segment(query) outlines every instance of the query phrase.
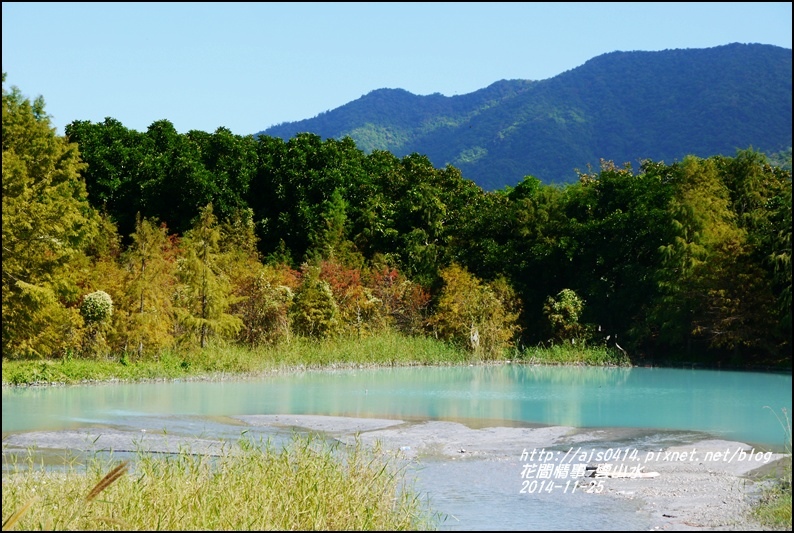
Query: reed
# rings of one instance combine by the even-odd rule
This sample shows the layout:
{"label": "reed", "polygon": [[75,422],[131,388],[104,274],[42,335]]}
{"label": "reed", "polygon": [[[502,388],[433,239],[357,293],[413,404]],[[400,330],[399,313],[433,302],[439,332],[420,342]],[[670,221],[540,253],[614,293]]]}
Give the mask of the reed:
{"label": "reed", "polygon": [[164,379],[212,378],[228,374],[254,374],[265,372],[337,366],[398,366],[460,364],[469,361],[471,354],[430,337],[408,336],[395,332],[388,331],[371,337],[344,337],[322,340],[316,340],[294,337],[289,342],[252,349],[233,345],[212,345],[203,350],[166,351],[153,358],[130,362],[125,359],[101,361],[65,358],[60,360],[2,360],[2,384],[17,385],[62,383],[67,384],[97,381],[134,381]]}
{"label": "reed", "polygon": [[627,354],[619,350],[602,346],[592,346],[581,344],[562,343],[554,344],[549,347],[527,347],[522,350],[517,350],[516,359],[531,364],[554,365],[577,365],[600,366],[631,366],[632,364]]}
{"label": "reed", "polygon": [[376,448],[366,448],[358,442],[348,448],[313,435],[295,436],[289,444],[277,450],[270,442],[239,441],[219,457],[207,457],[185,451],[172,456],[158,456],[141,452],[129,465],[119,465],[95,482],[108,465],[95,458],[81,473],[76,467],[61,473],[43,470],[13,472],[3,475],[2,510],[18,509],[4,523],[3,528],[70,530],[200,530],[413,530],[434,528],[433,516],[425,503],[406,481],[404,467]]}

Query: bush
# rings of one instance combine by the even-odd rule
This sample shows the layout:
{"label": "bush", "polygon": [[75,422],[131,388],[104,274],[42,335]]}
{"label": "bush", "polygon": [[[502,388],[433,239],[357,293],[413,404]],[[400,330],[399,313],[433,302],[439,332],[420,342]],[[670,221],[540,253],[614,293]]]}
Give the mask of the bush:
{"label": "bush", "polygon": [[96,291],[85,296],[81,305],[80,310],[81,314],[87,323],[95,323],[102,322],[110,318],[113,312],[113,303],[109,294],[103,291]]}
{"label": "bush", "polygon": [[469,351],[479,358],[496,359],[502,356],[505,350],[513,346],[514,336],[518,330],[517,319],[518,301],[511,287],[502,278],[490,283],[484,283],[461,266],[454,264],[440,272],[444,285],[435,312],[430,321],[439,337]]}
{"label": "bush", "polygon": [[565,342],[565,341],[586,340],[586,328],[578,322],[585,305],[585,301],[572,290],[567,288],[562,290],[557,294],[556,298],[549,296],[544,305],[544,313],[549,323],[554,339]]}

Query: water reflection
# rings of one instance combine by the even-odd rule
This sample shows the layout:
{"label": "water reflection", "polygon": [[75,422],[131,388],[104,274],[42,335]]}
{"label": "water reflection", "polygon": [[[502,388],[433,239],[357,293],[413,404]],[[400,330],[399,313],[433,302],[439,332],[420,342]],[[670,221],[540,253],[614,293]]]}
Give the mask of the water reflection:
{"label": "water reflection", "polygon": [[121,384],[38,388],[4,388],[2,395],[3,433],[39,430],[52,430],[104,425],[135,425],[137,418],[157,416],[184,417],[195,416],[206,417],[254,414],[298,414],[463,421],[473,426],[531,424],[566,425],[578,427],[617,427],[704,431],[723,438],[778,447],[783,443],[783,431],[772,410],[780,416],[782,407],[791,410],[791,374],[675,369],[558,367],[502,365],[498,366],[397,368],[333,371],[311,371],[234,381]]}

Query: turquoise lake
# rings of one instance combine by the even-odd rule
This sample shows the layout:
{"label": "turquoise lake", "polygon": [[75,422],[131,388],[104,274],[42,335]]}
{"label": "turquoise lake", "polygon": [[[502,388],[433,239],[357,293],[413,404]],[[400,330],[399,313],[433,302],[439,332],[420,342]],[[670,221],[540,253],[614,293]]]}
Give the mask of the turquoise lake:
{"label": "turquoise lake", "polygon": [[[792,374],[690,369],[555,367],[505,364],[461,367],[421,367],[297,372],[242,379],[44,387],[4,388],[2,392],[2,438],[28,432],[84,429],[155,433],[235,440],[246,427],[229,417],[245,415],[320,415],[404,420],[408,422],[455,421],[471,428],[569,426],[586,429],[604,428],[606,437],[593,446],[651,450],[713,438],[746,443],[760,449],[783,451],[787,439],[780,418],[791,414]],[[636,502],[595,499],[585,494],[521,494],[521,442],[516,442],[514,456],[505,460],[424,460],[408,473],[416,479],[416,488],[429,497],[432,508],[448,518],[438,526],[443,530],[615,530],[651,530],[652,516]],[[288,440],[290,432],[282,429],[276,436]]]}
{"label": "turquoise lake", "polygon": [[586,428],[603,427],[699,431],[721,438],[780,449],[786,443],[779,419],[782,409],[792,410],[792,374],[686,369],[559,367],[512,365],[495,366],[425,367],[299,372],[252,379],[209,382],[198,381],[49,387],[4,388],[2,394],[2,433],[49,430],[132,423],[137,416],[223,416],[255,414],[304,414],[388,418],[412,420],[455,420],[474,427],[508,425],[562,425]]}

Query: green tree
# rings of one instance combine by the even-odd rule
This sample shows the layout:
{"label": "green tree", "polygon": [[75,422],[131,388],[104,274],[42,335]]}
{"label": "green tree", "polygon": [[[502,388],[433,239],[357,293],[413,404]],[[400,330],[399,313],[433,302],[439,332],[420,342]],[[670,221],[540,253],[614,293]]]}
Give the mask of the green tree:
{"label": "green tree", "polygon": [[734,299],[747,289],[739,285],[748,281],[744,276],[737,278],[736,261],[746,253],[746,232],[738,226],[736,213],[730,209],[729,191],[721,178],[715,159],[701,159],[690,156],[672,166],[671,178],[675,180],[675,194],[671,206],[676,231],[672,242],[661,247],[664,257],[664,276],[661,280],[661,294],[653,318],[660,326],[660,339],[691,351],[691,341],[702,341],[705,347],[732,349],[739,346],[736,332],[743,320],[735,313],[740,309],[747,309],[746,302],[740,303]]}
{"label": "green tree", "polygon": [[242,326],[241,319],[228,312],[231,305],[237,302],[238,298],[234,296],[227,276],[220,267],[223,263],[219,242],[221,234],[211,204],[207,204],[200,212],[193,226],[185,235],[182,241],[184,252],[178,263],[177,274],[182,284],[178,289],[176,311],[179,322],[188,335],[197,335],[200,347],[204,349],[210,336],[215,335],[228,338],[238,333]]}
{"label": "green tree", "polygon": [[[776,230],[774,232],[775,243],[769,256],[774,266],[774,274],[775,288],[779,296],[777,301],[779,316],[779,323],[787,346],[783,346],[781,352],[790,356],[792,339],[792,201],[791,189],[788,195],[782,195],[776,205],[775,226]],[[791,174],[789,173],[789,190],[791,187]]]}
{"label": "green tree", "polygon": [[98,230],[98,216],[88,203],[85,185],[79,174],[83,166],[76,145],[55,134],[45,110],[44,100],[40,96],[31,103],[16,87],[6,90],[4,72],[2,95],[2,323],[3,355],[8,356],[34,355],[49,356],[75,344],[72,339],[81,322],[76,306],[80,291],[70,273],[73,261],[85,254],[86,247]]}
{"label": "green tree", "polygon": [[185,140],[196,146],[199,159],[203,167],[209,174],[210,183],[207,190],[211,197],[202,199],[202,205],[212,200],[214,210],[220,220],[230,219],[238,211],[248,207],[247,200],[250,184],[256,173],[257,164],[256,142],[252,135],[244,136],[234,135],[226,127],[220,127],[212,134],[193,130],[185,136]]}
{"label": "green tree", "polygon": [[660,267],[662,260],[661,247],[670,243],[674,234],[673,218],[670,208],[674,191],[665,173],[647,161],[636,175],[628,164],[620,168],[610,161],[602,161],[598,174],[580,174],[580,183],[570,187],[566,196],[565,211],[568,215],[564,234],[567,238],[567,251],[572,259],[566,285],[573,289],[587,301],[583,322],[599,324],[605,332],[614,335],[619,334],[632,349],[648,336],[646,320],[651,303],[659,296]]}
{"label": "green tree", "polygon": [[322,213],[322,225],[314,231],[311,236],[312,244],[308,254],[316,260],[331,259],[353,267],[361,267],[365,261],[347,235],[348,215],[347,217],[348,203],[343,197],[340,189],[335,189],[328,200],[324,202]]}
{"label": "green tree", "polygon": [[143,149],[144,135],[136,131],[127,129],[118,120],[108,117],[102,123],[92,123],[88,121],[74,121],[65,127],[66,136],[70,141],[78,144],[81,156],[86,165],[81,169],[81,176],[85,181],[88,193],[88,199],[95,208],[108,214],[117,226],[120,234],[126,236],[135,230],[136,214],[149,203],[146,197],[146,190],[140,187],[140,171],[144,164],[144,156]]}
{"label": "green tree", "polygon": [[570,198],[570,189],[551,185],[544,185],[535,177],[527,176],[516,187],[499,194],[495,193],[491,209],[485,210],[482,216],[485,236],[493,236],[494,247],[489,251],[493,272],[503,272],[513,284],[523,304],[522,312],[523,342],[535,344],[546,340],[546,318],[543,314],[543,306],[549,292],[571,285],[573,276],[574,242],[570,235],[570,219],[565,211],[566,204]]}
{"label": "green tree", "polygon": [[283,240],[284,247],[295,261],[305,261],[312,255],[311,250],[314,244],[321,244],[326,233],[329,209],[338,209],[339,202],[333,205],[332,197],[335,193],[353,206],[360,205],[360,185],[364,179],[363,163],[365,156],[348,137],[342,140],[328,139],[324,141],[317,135],[302,133],[286,142],[268,137],[259,137],[257,149],[259,163],[257,175],[251,185],[248,198],[249,206],[253,208],[256,222],[261,237],[260,248],[265,256],[279,250],[279,242]]}
{"label": "green tree", "polygon": [[[736,214],[738,226],[747,233],[743,253],[732,266],[743,265],[743,269],[735,276],[746,276],[752,283],[733,283],[738,290],[751,290],[753,294],[745,294],[742,300],[754,304],[742,306],[746,309],[742,328],[735,328],[737,334],[740,330],[745,338],[742,343],[755,348],[790,354],[791,338],[791,210],[792,188],[791,172],[770,164],[762,153],[751,150],[739,150],[734,157],[715,157],[721,176],[729,191],[731,210]],[[734,302],[741,301],[734,296]]]}
{"label": "green tree", "polygon": [[583,299],[572,290],[567,288],[560,291],[555,297],[549,296],[544,305],[544,313],[547,318],[554,340],[564,342],[586,341],[586,328],[580,322],[585,303]]}

